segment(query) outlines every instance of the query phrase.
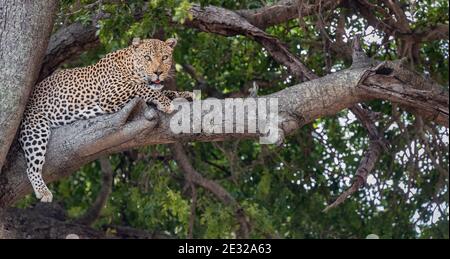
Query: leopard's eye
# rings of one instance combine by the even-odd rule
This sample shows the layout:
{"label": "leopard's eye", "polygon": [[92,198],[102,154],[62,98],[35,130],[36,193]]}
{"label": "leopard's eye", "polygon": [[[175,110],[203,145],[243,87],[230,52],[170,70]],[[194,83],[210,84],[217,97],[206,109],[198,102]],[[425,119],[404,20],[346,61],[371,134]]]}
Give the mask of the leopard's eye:
{"label": "leopard's eye", "polygon": [[144,57],[147,61],[151,61],[151,57],[149,55],[145,55]]}
{"label": "leopard's eye", "polygon": [[163,57],[162,55],[162,60],[165,60],[169,58],[167,57],[169,56],[165,55]]}

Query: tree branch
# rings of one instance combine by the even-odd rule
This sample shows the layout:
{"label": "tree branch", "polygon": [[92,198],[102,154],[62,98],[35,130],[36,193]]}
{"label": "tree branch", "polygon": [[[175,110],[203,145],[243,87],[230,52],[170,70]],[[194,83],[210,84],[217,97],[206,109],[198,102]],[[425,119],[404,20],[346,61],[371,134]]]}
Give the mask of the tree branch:
{"label": "tree branch", "polygon": [[[278,92],[257,98],[278,98],[280,136],[288,135],[300,127],[313,121],[318,118],[335,114],[358,103],[373,99],[389,100],[411,108],[417,114],[427,119],[448,127],[448,91],[408,70],[398,62],[383,62],[375,68],[368,67],[347,69],[321,78],[290,87]],[[135,99],[118,113],[101,116],[88,120],[79,121],[53,130],[48,146],[43,172],[45,182],[51,182],[67,176],[83,165],[105,155],[147,145],[164,144],[185,141],[202,141],[206,142],[238,139],[259,138],[257,133],[191,133],[175,134],[170,129],[170,121],[173,115],[158,113],[153,109],[146,106],[144,102]],[[26,163],[22,152],[16,143],[10,151],[5,165],[0,176],[0,207],[6,207],[32,191],[25,172]],[[209,112],[203,110],[202,117]],[[224,107],[224,100],[220,100],[222,107]],[[222,118],[226,117],[223,109]],[[258,117],[255,124],[258,125]]]}
{"label": "tree branch", "polygon": [[[374,120],[376,116],[372,113],[364,109],[357,104],[349,108],[352,112],[368,132],[371,142],[368,149],[357,170],[351,187],[337,198],[335,202],[325,208],[322,212],[326,212],[342,203],[351,195],[364,185],[370,172],[374,169],[375,165],[381,154],[382,148],[387,149],[387,145],[382,134],[378,130],[375,124]],[[352,55],[353,60],[352,67],[357,68],[370,65],[372,62],[362,50],[360,36],[358,35],[353,39],[352,48],[353,52]]]}
{"label": "tree branch", "polygon": [[[415,43],[427,42],[444,39],[448,39],[449,33],[449,24],[438,24],[421,28],[420,27],[412,30],[408,20],[404,12],[400,7],[398,2],[393,0],[383,0],[394,13],[397,18],[398,22],[381,7],[370,3],[364,0],[350,1],[350,4],[357,10],[358,10],[362,17],[366,19],[368,24],[384,32],[388,35],[404,40],[411,41]],[[379,20],[371,10],[376,10],[383,14],[384,18],[383,20]]]}
{"label": "tree branch", "polygon": [[133,238],[138,239],[161,239],[174,238],[163,233],[151,232],[124,226],[106,225],[102,226],[103,230],[94,229],[87,225],[71,222],[67,218],[65,211],[57,202],[51,203],[37,203],[34,207],[25,209],[12,208],[4,209],[0,209],[0,239],[106,239],[129,239]]}
{"label": "tree branch", "polygon": [[365,185],[367,178],[369,174],[373,169],[380,156],[382,149],[380,144],[376,141],[372,141],[368,149],[365,154],[364,158],[362,159],[358,168],[356,172],[354,181],[350,188],[343,193],[331,204],[324,209],[323,212],[327,212],[343,203],[344,201],[354,193],[361,187]]}
{"label": "tree branch", "polygon": [[100,45],[100,41],[96,33],[98,24],[92,23],[84,25],[79,22],[77,22],[60,29],[50,37],[50,39],[46,54],[43,61],[38,81],[41,81],[52,73],[62,64],[78,56],[85,51],[96,47]]}
{"label": "tree branch", "polygon": [[55,239],[78,238],[84,239],[86,238],[93,239],[104,238],[106,237],[105,233],[85,225],[67,222],[66,219],[66,214],[63,208],[56,203],[45,204],[43,203],[39,203],[35,205],[35,207],[26,209],[10,208],[3,210],[0,209],[0,239]]}
{"label": "tree branch", "polygon": [[316,13],[333,10],[341,4],[342,0],[332,0],[316,1],[316,3],[310,4],[307,3],[300,5],[298,0],[281,0],[274,4],[255,9],[238,10],[235,12],[242,16],[253,25],[263,30],[271,26],[283,23],[298,17],[299,12],[303,17],[318,14]]}
{"label": "tree branch", "polygon": [[170,146],[175,160],[185,174],[188,181],[190,181],[195,184],[207,190],[212,193],[223,203],[228,206],[231,206],[240,225],[238,237],[243,238],[248,238],[250,230],[250,225],[243,209],[239,204],[232,196],[229,192],[225,190],[222,186],[215,182],[211,180],[205,178],[198,172],[194,169],[187,156],[181,143],[175,143]]}
{"label": "tree branch", "polygon": [[440,86],[428,79],[421,77],[417,73],[406,68],[404,62],[383,62],[375,68],[367,71],[366,77],[368,76],[360,86],[368,91],[366,93],[376,98],[383,97],[395,103],[399,103],[412,113],[420,115],[426,120],[433,121],[448,128],[449,124],[448,118],[449,114],[449,109],[448,90]]}
{"label": "tree branch", "polygon": [[437,25],[422,29],[416,32],[419,36],[417,37],[420,38],[422,42],[428,42],[438,40],[447,39],[448,41],[449,35],[449,24],[437,24]]}
{"label": "tree branch", "polygon": [[260,29],[249,23],[246,19],[234,12],[223,8],[212,6],[202,7],[198,5],[193,5],[189,12],[193,15],[193,19],[185,22],[186,25],[192,27],[205,31],[225,36],[244,35],[253,39],[260,43],[270,54],[277,62],[286,66],[292,74],[302,81],[314,79],[318,77],[312,72],[293,54],[289,50],[279,39],[269,35]]}
{"label": "tree branch", "polygon": [[370,144],[364,156],[359,165],[354,178],[353,183],[350,188],[343,193],[331,204],[324,209],[323,212],[327,212],[343,203],[343,202],[360,188],[365,185],[367,178],[370,173],[374,168],[383,150],[387,150],[387,144],[381,133],[378,130],[374,123],[372,113],[362,108],[358,104],[350,108],[352,112],[367,130],[370,138]]}
{"label": "tree branch", "polygon": [[383,1],[394,14],[396,18],[396,23],[397,27],[401,28],[402,31],[406,33],[410,33],[411,31],[409,23],[409,21],[401,7],[399,2],[395,0],[383,0]]}
{"label": "tree branch", "polygon": [[102,185],[98,195],[96,199],[92,205],[82,217],[75,222],[86,225],[91,225],[99,218],[101,211],[106,204],[107,201],[112,190],[113,178],[113,170],[110,162],[108,157],[103,157],[99,159],[101,167],[102,177]]}

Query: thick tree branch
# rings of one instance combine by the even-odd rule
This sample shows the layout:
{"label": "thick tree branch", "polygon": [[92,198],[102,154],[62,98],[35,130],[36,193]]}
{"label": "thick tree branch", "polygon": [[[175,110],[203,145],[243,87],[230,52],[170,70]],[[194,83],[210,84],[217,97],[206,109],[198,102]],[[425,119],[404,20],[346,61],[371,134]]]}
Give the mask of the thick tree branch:
{"label": "thick tree branch", "polygon": [[385,98],[395,103],[399,103],[411,112],[415,114],[421,115],[424,119],[433,121],[448,128],[449,124],[449,108],[448,91],[430,80],[419,76],[416,72],[406,69],[404,62],[384,62],[375,68],[367,71],[367,73],[364,77],[368,76],[361,85],[361,88],[366,89],[368,94],[377,98]]}
{"label": "thick tree branch", "polygon": [[[383,99],[392,101],[410,108],[422,117],[448,127],[448,92],[442,87],[436,85],[405,69],[400,61],[382,63],[375,68],[369,67],[347,69],[318,79],[306,82],[260,98],[278,98],[280,135],[286,135],[318,118],[335,114],[358,103],[373,99]],[[172,143],[182,141],[221,141],[234,139],[259,138],[259,134],[249,133],[191,133],[175,134],[170,129],[170,122],[172,115],[157,113],[139,100],[134,100],[118,113],[102,116],[54,129],[50,139],[43,172],[44,178],[48,183],[69,175],[83,165],[105,155],[129,149],[148,145]],[[25,172],[25,158],[16,144],[9,152],[7,161],[0,177],[0,207],[6,207],[32,191]],[[222,99],[220,104],[225,105]],[[203,111],[202,116],[208,113]]]}
{"label": "thick tree branch", "polygon": [[300,4],[301,1],[295,0],[282,0],[274,4],[255,9],[238,10],[235,12],[242,16],[253,25],[263,30],[271,26],[283,23],[296,18],[300,15],[304,17],[317,14],[323,12],[333,10],[343,1],[339,0],[331,0],[317,1],[311,4],[307,3]]}

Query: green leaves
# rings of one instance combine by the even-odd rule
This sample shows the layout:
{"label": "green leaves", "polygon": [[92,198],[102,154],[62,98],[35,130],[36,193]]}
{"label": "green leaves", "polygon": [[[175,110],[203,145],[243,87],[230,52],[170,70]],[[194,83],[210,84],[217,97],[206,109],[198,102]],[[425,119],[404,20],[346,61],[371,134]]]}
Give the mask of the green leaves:
{"label": "green leaves", "polygon": [[178,22],[182,24],[184,23],[186,19],[192,20],[191,19],[193,18],[191,13],[189,11],[191,7],[191,3],[187,0],[181,0],[183,1],[179,1],[178,5],[174,8],[174,12],[172,18],[173,21]]}
{"label": "green leaves", "polygon": [[162,206],[163,210],[161,212],[163,216],[171,216],[178,220],[179,224],[174,231],[178,236],[181,232],[185,236],[187,235],[188,225],[188,221],[189,217],[190,209],[188,202],[181,196],[180,192],[168,189],[166,194],[167,196],[166,200],[163,202]]}

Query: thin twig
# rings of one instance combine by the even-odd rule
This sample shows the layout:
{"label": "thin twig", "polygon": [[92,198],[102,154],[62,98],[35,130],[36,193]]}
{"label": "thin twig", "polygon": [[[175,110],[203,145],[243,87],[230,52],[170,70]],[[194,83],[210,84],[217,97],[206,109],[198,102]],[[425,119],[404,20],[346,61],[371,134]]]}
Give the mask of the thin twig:
{"label": "thin twig", "polygon": [[250,224],[248,220],[244,210],[240,205],[226,189],[216,182],[205,178],[198,172],[194,168],[190,162],[182,144],[180,143],[175,143],[170,145],[171,150],[173,154],[175,160],[185,174],[185,177],[190,180],[195,184],[211,192],[224,204],[232,207],[240,226],[238,233],[238,237],[243,238],[248,238],[250,230]]}

